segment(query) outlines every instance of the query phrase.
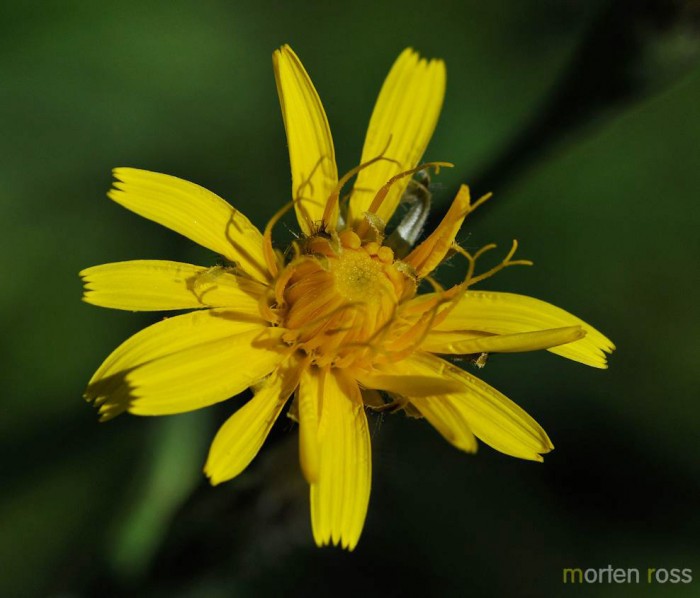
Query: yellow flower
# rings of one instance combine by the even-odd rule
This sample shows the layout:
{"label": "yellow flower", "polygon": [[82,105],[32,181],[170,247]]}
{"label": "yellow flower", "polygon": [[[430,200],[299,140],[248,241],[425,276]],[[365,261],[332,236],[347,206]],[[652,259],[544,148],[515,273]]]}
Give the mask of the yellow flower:
{"label": "yellow flower", "polygon": [[[462,186],[439,227],[412,250],[409,245],[418,235],[430,194],[411,174],[442,163],[418,165],[436,124],[444,96],[445,70],[442,60],[425,61],[409,48],[398,57],[381,90],[368,129],[360,165],[339,180],[328,122],[314,86],[292,48],[285,46],[274,53],[273,62],[290,153],[293,202],[302,235],[283,253],[273,246],[271,234],[284,209],[275,215],[262,233],[246,217],[221,198],[199,186],[171,176],[130,168],[117,168],[109,198],[223,256],[229,265],[210,268],[168,261],[141,260],[96,266],[80,272],[86,286],[84,301],[100,306],[128,310],[197,310],[160,321],[128,339],[105,360],[91,380],[85,395],[105,421],[125,411],[140,415],[176,414],[216,404],[251,387],[255,395],[225,422],[214,439],[204,470],[214,485],[233,478],[250,464],[289,398],[294,396],[288,414],[299,423],[300,466],[309,484],[313,535],[317,545],[334,544],[352,550],[358,542],[366,516],[371,484],[371,447],[365,408],[381,411],[400,409],[424,419],[461,451],[475,452],[477,438],[508,455],[538,461],[554,447],[542,428],[525,412],[494,388],[450,362],[451,355],[483,364],[486,354],[544,349],[594,367],[606,368],[605,354],[615,347],[606,337],[568,312],[529,296],[472,290],[472,286],[507,266],[530,263],[512,259],[517,243],[499,266],[477,275],[476,260],[493,245],[471,254],[454,242],[464,218],[488,197],[471,203],[468,187]],[[448,255],[467,260],[464,282],[445,291],[429,275]],[[412,205],[391,236],[383,231],[401,202]],[[345,182],[358,175],[348,203],[339,200]]]}

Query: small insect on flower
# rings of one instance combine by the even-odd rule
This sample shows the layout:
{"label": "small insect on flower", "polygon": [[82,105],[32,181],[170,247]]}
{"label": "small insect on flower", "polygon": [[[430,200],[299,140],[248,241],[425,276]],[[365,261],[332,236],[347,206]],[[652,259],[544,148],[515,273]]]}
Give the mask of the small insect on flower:
{"label": "small insect on flower", "polygon": [[474,364],[480,369],[484,368],[487,362],[488,357],[488,353],[481,352],[474,360]]}
{"label": "small insect on flower", "polygon": [[[422,59],[409,48],[394,63],[376,102],[358,167],[338,178],[332,138],[326,116],[313,84],[295,53],[285,45],[272,57],[289,149],[292,179],[291,201],[272,217],[262,232],[230,204],[200,186],[168,175],[130,168],[116,168],[110,198],[133,212],[169,228],[224,257],[226,266],[205,267],[170,261],[141,260],[100,265],[82,271],[86,302],[99,306],[136,311],[194,310],[159,322],[129,338],[106,359],[91,379],[85,394],[106,421],[125,411],[139,415],[167,415],[203,408],[253,388],[253,398],[238,408],[215,435],[204,470],[214,485],[235,478],[252,461],[289,400],[288,415],[298,422],[300,466],[309,485],[313,537],[318,545],[334,544],[352,550],[359,540],[368,507],[371,481],[371,447],[366,411],[398,411],[427,420],[449,443],[466,452],[477,451],[476,437],[506,455],[537,461],[554,447],[539,424],[503,394],[450,361],[473,361],[482,368],[491,353],[545,350],[602,369],[614,345],[598,331],[566,311],[538,299],[510,293],[474,290],[474,286],[505,268],[532,263],[514,258],[517,242],[496,267],[477,272],[479,257],[496,246],[490,244],[473,253],[454,242],[465,218],[491,196],[472,201],[468,187],[462,185],[440,225],[419,243],[431,200],[427,171],[450,165],[440,162],[419,164],[437,122],[445,90],[444,62]],[[301,233],[285,252],[273,245],[273,227],[288,209],[294,209]],[[433,271],[449,256],[465,261],[463,282],[446,290],[431,277]],[[345,209],[340,200],[343,187],[356,177]],[[408,205],[403,218],[392,228],[392,217],[401,203]]]}
{"label": "small insect on flower", "polygon": [[400,204],[408,204],[408,209],[405,214],[385,240],[384,244],[392,249],[396,258],[400,259],[405,257],[418,240],[423,231],[430,211],[432,195],[429,189],[430,177],[428,170],[417,171],[414,178],[408,181],[409,185],[401,197]]}

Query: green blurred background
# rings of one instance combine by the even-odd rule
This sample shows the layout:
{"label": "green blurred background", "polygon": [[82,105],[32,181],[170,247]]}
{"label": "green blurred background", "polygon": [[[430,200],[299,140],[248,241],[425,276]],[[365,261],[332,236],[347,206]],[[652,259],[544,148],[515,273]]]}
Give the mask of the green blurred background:
{"label": "green blurred background", "polygon": [[[0,194],[2,305],[0,455],[0,596],[161,596],[356,595],[553,596],[700,595],[698,414],[698,232],[700,228],[700,2],[690,1],[497,0],[324,3],[225,1],[92,2],[82,1],[0,3]],[[373,102],[388,68],[405,45],[447,60],[448,86],[445,108],[426,158],[453,161],[457,167],[434,180],[435,221],[443,214],[460,181],[496,196],[464,225],[461,240],[469,248],[496,241],[504,250],[515,236],[536,267],[508,270],[484,287],[531,294],[571,310],[608,334],[619,346],[607,371],[593,370],[546,353],[492,356],[482,375],[529,411],[547,429],[557,448],[541,465],[509,458],[483,446],[475,457],[456,452],[426,424],[399,416],[373,417],[374,488],[363,538],[355,553],[314,548],[309,528],[307,491],[297,464],[296,429],[284,419],[250,469],[233,482],[211,489],[200,472],[210,439],[237,403],[230,402],[193,414],[153,419],[126,415],[102,425],[80,395],[97,365],[119,342],[160,316],[101,310],[82,303],[78,271],[90,265],[136,258],[172,259],[212,265],[217,257],[106,200],[111,168],[124,165],[166,172],[200,183],[231,201],[260,226],[290,196],[289,166],[271,65],[271,51],[286,41],[296,49],[317,85],[332,127],[341,172],[356,165]],[[562,568],[607,567],[693,568],[690,585],[562,585]],[[461,268],[447,268],[442,279],[458,278]]]}

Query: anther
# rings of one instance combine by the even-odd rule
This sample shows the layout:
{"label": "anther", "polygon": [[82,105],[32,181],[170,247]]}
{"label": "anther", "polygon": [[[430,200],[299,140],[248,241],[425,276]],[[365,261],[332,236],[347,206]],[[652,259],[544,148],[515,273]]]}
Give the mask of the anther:
{"label": "anther", "polygon": [[377,256],[383,263],[389,264],[393,263],[394,255],[392,249],[386,246],[383,246],[378,249]]}
{"label": "anther", "polygon": [[359,249],[361,245],[361,240],[359,236],[353,231],[349,230],[345,230],[339,234],[340,239],[342,246],[348,249]]}

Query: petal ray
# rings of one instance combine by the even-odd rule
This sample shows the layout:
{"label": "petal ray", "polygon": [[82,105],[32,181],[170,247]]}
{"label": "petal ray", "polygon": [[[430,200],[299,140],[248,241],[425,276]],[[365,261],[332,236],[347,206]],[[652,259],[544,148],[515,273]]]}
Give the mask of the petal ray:
{"label": "petal ray", "polygon": [[317,483],[319,474],[320,450],[318,439],[320,387],[323,379],[312,369],[308,368],[302,372],[297,397],[299,428],[299,441],[300,465],[305,478],[309,484]]}
{"label": "petal ray", "polygon": [[[447,432],[446,435],[440,427],[436,426],[439,431],[458,447],[468,450],[450,438],[449,434],[454,434],[458,441],[468,447],[468,436],[455,434],[466,424],[474,435],[495,449],[509,455],[529,460],[542,461],[541,453],[546,453],[552,450],[553,446],[546,433],[536,421],[517,405],[498,391],[483,381],[437,357],[426,353],[420,353],[410,357],[408,366],[418,374],[423,374],[428,371],[459,381],[463,384],[463,392],[421,398],[407,397],[430,421],[429,412],[423,412],[426,406],[434,410],[452,408],[451,416],[460,423],[447,426],[447,415],[440,418],[440,424]],[[443,404],[440,407],[431,403]]]}
{"label": "petal ray", "polygon": [[597,330],[580,319],[562,309],[543,301],[528,296],[509,293],[482,291],[469,291],[464,293],[450,312],[433,330],[444,331],[485,332],[491,334],[513,334],[562,327],[579,326],[586,332],[586,336],[575,342],[547,349],[551,352],[593,367],[607,368],[606,353],[611,353],[615,348],[614,344]]}
{"label": "petal ray", "polygon": [[92,267],[79,272],[85,284],[84,301],[97,306],[134,311],[157,311],[191,309],[207,307],[233,307],[252,316],[258,316],[258,299],[266,289],[263,285],[255,281],[237,276],[221,267],[209,268],[165,260],[135,260],[106,264]]}
{"label": "petal ray", "polygon": [[[314,226],[322,221],[326,203],[338,183],[337,169],[331,132],[323,106],[311,80],[298,57],[289,46],[285,45],[273,53],[273,64],[289,150],[292,178],[292,195],[299,224],[305,235],[312,235]],[[338,213],[337,200],[331,220],[334,226]]]}
{"label": "petal ray", "polygon": [[205,468],[205,472],[213,485],[232,479],[244,470],[258,453],[289,397],[298,383],[300,370],[298,361],[287,365],[280,365],[255,391],[254,397],[234,413],[222,426],[217,433],[211,446]]}
{"label": "petal ray", "polygon": [[504,353],[531,351],[547,349],[577,341],[585,336],[585,330],[580,326],[570,326],[522,333],[483,335],[470,338],[468,333],[464,334],[457,332],[434,332],[429,333],[421,346],[422,350],[434,353],[449,354]]}
{"label": "petal ray", "polygon": [[163,320],[139,332],[120,345],[103,363],[91,379],[84,397],[98,406],[103,419],[109,419],[126,410],[139,415],[156,415],[180,413],[204,407],[234,396],[264,377],[284,358],[278,341],[284,329],[267,327],[262,320],[228,309],[213,309],[185,314]]}
{"label": "petal ray", "polygon": [[463,386],[458,382],[438,376],[416,375],[411,372],[410,368],[406,370],[404,360],[392,365],[390,373],[378,371],[369,373],[357,372],[353,375],[363,388],[379,390],[405,395],[418,396],[429,396],[458,391]]}
{"label": "petal ray", "polygon": [[[360,163],[365,163],[383,154],[392,161],[382,160],[361,171],[358,175],[350,202],[350,223],[359,221],[369,208],[376,193],[390,178],[399,173],[416,167],[425,151],[434,131],[442,105],[445,91],[446,75],[444,63],[440,60],[427,61],[410,48],[402,52],[392,67],[382,87],[371,117]],[[391,218],[408,183],[408,179],[401,179],[394,184],[376,213],[386,223]]]}
{"label": "petal ray", "polygon": [[244,273],[261,282],[268,282],[270,276],[266,266],[262,246],[262,234],[244,215],[218,196],[202,187],[179,178],[149,171],[123,167],[114,169],[114,175],[117,180],[108,195],[111,199],[130,210],[181,234],[195,242],[222,255],[237,265]]}
{"label": "petal ray", "polygon": [[320,410],[316,432],[319,459],[317,481],[310,485],[312,527],[315,541],[320,546],[332,543],[352,551],[359,540],[367,511],[371,482],[371,452],[369,430],[360,391],[355,381],[339,371],[323,370],[312,370],[309,381],[317,388]]}
{"label": "petal ray", "polygon": [[468,422],[463,416],[459,409],[454,406],[451,397],[447,396],[417,397],[412,395],[410,402],[431,425],[451,444],[457,448],[466,452],[473,453],[477,451],[477,442]]}

